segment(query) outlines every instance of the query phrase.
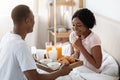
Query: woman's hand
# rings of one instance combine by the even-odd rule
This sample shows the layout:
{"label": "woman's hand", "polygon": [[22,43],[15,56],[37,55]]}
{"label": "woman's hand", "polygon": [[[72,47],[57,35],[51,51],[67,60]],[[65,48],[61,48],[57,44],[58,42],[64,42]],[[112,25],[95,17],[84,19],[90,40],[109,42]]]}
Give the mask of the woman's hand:
{"label": "woman's hand", "polygon": [[74,49],[74,54],[71,55],[78,59],[80,55],[80,47],[78,46],[81,46],[82,42],[81,44],[82,41],[80,39],[79,37],[73,44],[72,42],[72,46]]}
{"label": "woman's hand", "polygon": [[80,51],[81,47],[83,46],[82,43],[82,39],[80,37],[72,44],[74,48],[75,48],[77,52]]}

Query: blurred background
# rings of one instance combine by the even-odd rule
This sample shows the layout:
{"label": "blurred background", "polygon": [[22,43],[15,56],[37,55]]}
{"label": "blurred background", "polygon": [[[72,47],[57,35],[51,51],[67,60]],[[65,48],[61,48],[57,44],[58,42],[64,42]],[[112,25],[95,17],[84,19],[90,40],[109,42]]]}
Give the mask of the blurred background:
{"label": "blurred background", "polygon": [[[7,32],[13,29],[13,24],[11,18],[11,11],[15,6],[20,4],[24,4],[29,6],[33,12],[35,16],[35,20],[34,31],[32,33],[28,34],[26,38],[26,42],[31,46],[36,46],[38,48],[45,48],[45,42],[48,41],[48,30],[49,26],[54,26],[54,8],[53,4],[55,0],[0,0],[0,38]],[[77,9],[86,7],[90,9],[92,11],[98,16],[101,16],[105,18],[113,20],[113,22],[117,23],[118,25],[120,22],[120,4],[119,6],[120,0],[73,0],[73,11],[74,13]],[[64,14],[64,24],[69,28],[71,28],[71,18],[73,13],[71,13],[71,8],[67,7],[59,6],[56,11],[58,13],[56,13],[57,15],[56,24],[59,25],[62,23],[62,15]],[[100,22],[100,19],[97,23],[97,27],[100,23],[101,26],[103,26],[103,23]],[[50,37],[49,35],[51,41],[55,41],[54,40],[51,34]],[[56,0],[59,1],[71,1],[69,0]],[[65,11],[65,15],[63,12]],[[64,42],[67,41],[66,39]],[[97,19],[99,19],[98,17]],[[64,40],[63,38],[62,40]],[[118,28],[119,30],[119,27]]]}

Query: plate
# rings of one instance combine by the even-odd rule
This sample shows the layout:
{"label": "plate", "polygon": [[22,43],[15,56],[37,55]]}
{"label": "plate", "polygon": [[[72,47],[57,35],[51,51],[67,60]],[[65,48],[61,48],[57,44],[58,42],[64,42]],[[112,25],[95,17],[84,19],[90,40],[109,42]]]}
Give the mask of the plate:
{"label": "plate", "polygon": [[51,62],[46,65],[53,70],[56,70],[60,68],[61,64],[62,63],[56,62]]}
{"label": "plate", "polygon": [[46,65],[51,62],[52,62],[52,59],[42,59],[38,61],[41,62],[39,63]]}

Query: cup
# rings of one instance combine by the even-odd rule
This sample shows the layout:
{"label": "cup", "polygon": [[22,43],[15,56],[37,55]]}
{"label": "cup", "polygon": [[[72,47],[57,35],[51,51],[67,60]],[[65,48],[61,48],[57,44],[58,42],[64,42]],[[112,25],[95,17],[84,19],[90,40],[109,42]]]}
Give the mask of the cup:
{"label": "cup", "polygon": [[55,47],[53,47],[51,51],[47,52],[49,53],[49,58],[53,60],[53,61],[56,60],[57,60],[57,51]]}
{"label": "cup", "polygon": [[49,58],[49,53],[48,52],[52,50],[52,42],[47,42],[45,43],[46,49],[46,57]]}
{"label": "cup", "polygon": [[37,49],[36,52],[36,57],[38,61],[42,59],[44,59],[45,50]]}
{"label": "cup", "polygon": [[62,56],[62,46],[61,45],[57,45],[56,47],[57,53],[57,59],[61,58]]}

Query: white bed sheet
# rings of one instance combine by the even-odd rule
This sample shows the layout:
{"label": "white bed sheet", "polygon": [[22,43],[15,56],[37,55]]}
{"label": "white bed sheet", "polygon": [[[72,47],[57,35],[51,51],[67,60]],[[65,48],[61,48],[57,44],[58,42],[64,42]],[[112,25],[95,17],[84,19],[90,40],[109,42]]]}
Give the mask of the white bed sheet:
{"label": "white bed sheet", "polygon": [[59,77],[55,80],[118,80],[118,77],[115,77],[103,74],[99,74],[92,71],[86,67],[85,66],[81,66],[81,67],[74,68],[72,72],[71,70],[71,73],[68,75]]}
{"label": "white bed sheet", "polygon": [[100,67],[101,73],[102,74],[104,74],[112,76],[119,76],[119,67],[117,63],[113,57],[103,50],[102,51],[103,57],[102,62],[101,69]]}

